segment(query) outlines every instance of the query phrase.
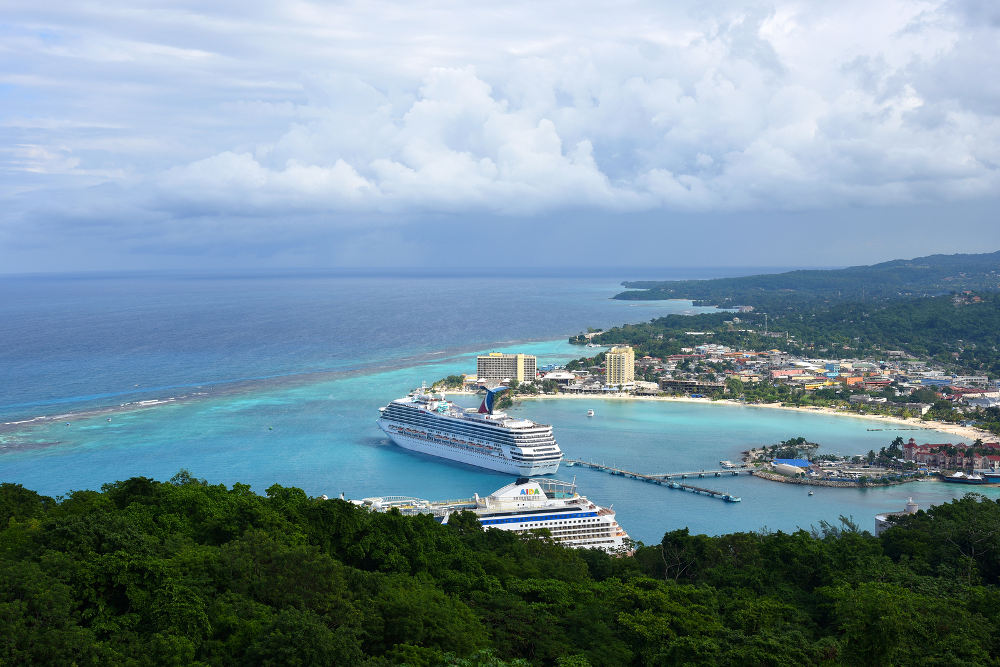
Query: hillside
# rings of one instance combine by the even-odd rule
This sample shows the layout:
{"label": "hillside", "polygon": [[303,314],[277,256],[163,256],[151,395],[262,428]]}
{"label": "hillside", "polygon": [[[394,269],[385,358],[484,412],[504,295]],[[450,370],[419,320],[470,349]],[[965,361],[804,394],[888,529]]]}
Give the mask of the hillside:
{"label": "hillside", "polygon": [[776,347],[797,353],[841,358],[883,355],[886,350],[900,350],[921,358],[927,358],[977,374],[1000,376],[1000,292],[989,292],[980,294],[949,295],[862,303],[854,302],[832,304],[819,308],[802,308],[789,312],[770,312],[767,325],[774,338],[763,336],[764,318],[760,312],[740,314],[738,327],[732,324],[733,313],[711,313],[691,316],[671,315],[644,323],[612,328],[594,339],[604,344],[626,343],[634,346],[640,354],[663,357],[705,342],[705,338],[687,333],[693,330],[713,332],[712,342],[743,349],[765,350]]}
{"label": "hillside", "polygon": [[622,665],[997,664],[1000,653],[1000,503],[974,495],[916,514],[877,538],[848,523],[792,533],[752,532],[710,537],[678,530],[624,558],[562,548],[541,537],[526,540],[506,531],[482,530],[471,515],[457,515],[444,527],[430,518],[371,513],[344,501],[309,498],[299,489],[272,486],[262,497],[245,485],[210,485],[183,472],[168,483],[138,477],[54,500],[12,484],[0,484],[0,665],[52,664],[525,665]]}
{"label": "hillside", "polygon": [[630,281],[622,284],[629,289],[613,298],[628,300],[691,299],[700,304],[724,307],[747,305],[778,310],[804,305],[815,305],[849,301],[874,301],[935,295],[964,290],[1000,290],[1000,251],[986,254],[935,255],[907,260],[894,260],[869,266],[860,266],[831,270],[799,270],[782,273],[706,280],[666,281]]}

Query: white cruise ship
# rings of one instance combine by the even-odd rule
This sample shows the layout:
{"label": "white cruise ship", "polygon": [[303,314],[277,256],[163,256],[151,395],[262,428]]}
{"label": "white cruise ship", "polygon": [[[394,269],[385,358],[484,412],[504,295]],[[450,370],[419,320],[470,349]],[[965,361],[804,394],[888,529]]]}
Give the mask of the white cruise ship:
{"label": "white cruise ship", "polygon": [[446,525],[452,513],[466,511],[474,512],[484,527],[511,531],[522,534],[539,529],[548,529],[553,540],[566,546],[577,548],[598,548],[610,553],[623,554],[630,549],[630,537],[617,522],[614,510],[599,506],[577,493],[575,484],[551,479],[527,479],[523,478],[496,491],[484,499],[476,495],[471,499],[433,502],[412,497],[396,496],[374,497],[352,502],[377,511],[388,511],[394,508],[405,514],[430,514]]}
{"label": "white cruise ship", "polygon": [[475,466],[525,477],[556,473],[563,454],[553,436],[551,426],[493,411],[494,395],[507,388],[489,389],[480,409],[463,409],[441,395],[430,394],[423,388],[408,396],[394,401],[380,410],[379,427],[398,445],[407,449]]}

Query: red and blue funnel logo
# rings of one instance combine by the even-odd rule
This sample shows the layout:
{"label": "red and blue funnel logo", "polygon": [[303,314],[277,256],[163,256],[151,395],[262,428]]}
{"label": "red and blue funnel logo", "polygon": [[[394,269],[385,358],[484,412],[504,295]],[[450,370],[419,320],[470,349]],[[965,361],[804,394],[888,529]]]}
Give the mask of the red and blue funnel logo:
{"label": "red and blue funnel logo", "polygon": [[493,414],[495,395],[507,390],[508,390],[508,387],[498,387],[494,389],[489,389],[485,387],[482,387],[487,393],[483,400],[478,412],[482,414]]}

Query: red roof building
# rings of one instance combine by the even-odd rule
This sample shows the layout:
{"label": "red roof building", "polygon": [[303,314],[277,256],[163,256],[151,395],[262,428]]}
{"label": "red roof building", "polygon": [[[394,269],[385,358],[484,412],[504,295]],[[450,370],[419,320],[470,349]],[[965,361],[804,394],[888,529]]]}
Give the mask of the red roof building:
{"label": "red roof building", "polygon": [[[903,456],[904,460],[941,467],[965,469],[969,468],[1000,467],[1000,443],[995,442],[976,445],[974,451],[968,451],[975,446],[962,443],[955,444],[947,443],[929,443],[918,446],[912,437],[903,447]],[[993,451],[993,454],[983,454],[983,450]]]}

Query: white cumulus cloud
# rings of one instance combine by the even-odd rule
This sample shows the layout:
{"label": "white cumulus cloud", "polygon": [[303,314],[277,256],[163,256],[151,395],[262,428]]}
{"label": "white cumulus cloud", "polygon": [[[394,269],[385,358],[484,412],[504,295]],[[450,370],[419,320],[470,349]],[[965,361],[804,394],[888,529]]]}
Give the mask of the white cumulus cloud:
{"label": "white cumulus cloud", "polygon": [[366,215],[401,226],[426,214],[557,218],[560,213],[585,209],[613,214],[797,210],[978,201],[1000,193],[1000,80],[990,74],[1000,59],[1000,16],[990,3],[946,0],[694,2],[576,2],[479,4],[378,2],[208,3],[69,3],[40,0],[8,6],[0,83],[4,87],[0,197],[8,201],[3,227],[32,225],[56,191],[63,206],[97,216],[109,201],[130,211],[125,225],[148,225],[150,235],[165,221],[191,221],[260,218],[287,213],[307,225],[356,225]]}

